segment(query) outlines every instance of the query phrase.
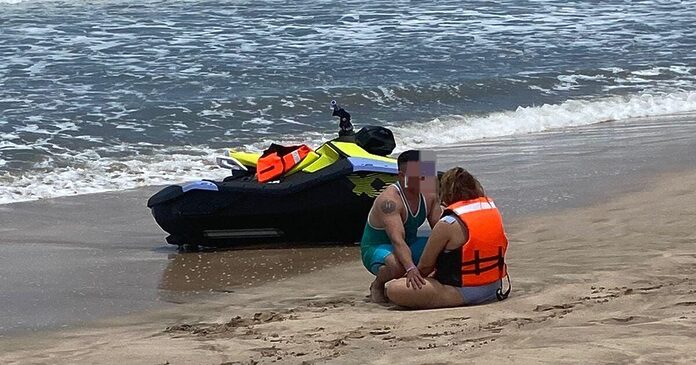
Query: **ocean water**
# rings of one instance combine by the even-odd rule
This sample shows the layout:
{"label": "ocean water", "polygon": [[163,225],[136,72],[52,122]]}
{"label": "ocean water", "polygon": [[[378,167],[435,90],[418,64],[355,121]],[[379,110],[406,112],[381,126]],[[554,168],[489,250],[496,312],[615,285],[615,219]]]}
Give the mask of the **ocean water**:
{"label": "ocean water", "polygon": [[157,1],[103,0],[84,1],[0,0],[0,203],[4,203],[225,176],[226,172],[213,165],[211,157],[229,147],[262,151],[270,142],[318,144],[336,134],[337,122],[330,114],[329,103],[334,98],[351,113],[356,126],[383,125],[394,129],[399,149],[428,147],[553,130],[633,118],[675,114],[696,111],[696,1],[470,1],[405,2],[385,1]]}

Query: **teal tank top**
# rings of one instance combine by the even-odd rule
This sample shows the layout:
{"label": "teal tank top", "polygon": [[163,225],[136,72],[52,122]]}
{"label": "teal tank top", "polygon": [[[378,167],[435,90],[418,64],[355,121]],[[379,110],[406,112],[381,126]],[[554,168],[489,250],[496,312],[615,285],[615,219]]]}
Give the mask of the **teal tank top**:
{"label": "teal tank top", "polygon": [[[404,224],[405,234],[405,241],[409,246],[416,242],[418,229],[425,221],[427,217],[427,208],[423,194],[419,194],[419,206],[416,215],[412,214],[411,209],[405,198],[404,194],[398,182],[394,185],[397,189],[407,210],[407,218]],[[369,215],[366,223],[363,235],[361,241],[361,246],[369,246],[387,244],[392,244],[386,232],[383,228],[374,228],[369,224]]]}

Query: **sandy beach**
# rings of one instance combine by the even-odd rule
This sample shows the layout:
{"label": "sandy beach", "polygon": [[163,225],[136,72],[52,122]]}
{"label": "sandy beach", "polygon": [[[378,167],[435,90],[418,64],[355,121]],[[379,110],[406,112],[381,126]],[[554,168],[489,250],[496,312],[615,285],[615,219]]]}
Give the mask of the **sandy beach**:
{"label": "sandy beach", "polygon": [[60,364],[85,363],[176,364],[357,363],[385,364],[389,363],[430,364],[461,363],[467,361],[530,363],[693,363],[696,359],[696,283],[692,280],[696,270],[696,235],[693,224],[696,213],[696,170],[658,175],[642,191],[609,198],[594,206],[508,220],[507,228],[511,243],[509,262],[514,287],[509,300],[480,306],[422,311],[407,311],[369,303],[365,297],[371,277],[356,261],[278,282],[273,282],[209,300],[100,321],[81,328],[0,339],[0,362],[7,364]]}

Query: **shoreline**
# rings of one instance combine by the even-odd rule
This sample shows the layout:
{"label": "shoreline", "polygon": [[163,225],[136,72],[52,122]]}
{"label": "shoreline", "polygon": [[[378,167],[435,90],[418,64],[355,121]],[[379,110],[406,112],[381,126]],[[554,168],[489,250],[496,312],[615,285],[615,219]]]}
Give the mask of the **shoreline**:
{"label": "shoreline", "polygon": [[[457,363],[462,356],[487,362],[511,359],[516,363],[567,362],[573,358],[596,362],[653,361],[695,362],[691,328],[696,324],[696,309],[693,302],[696,284],[690,277],[696,273],[696,236],[690,224],[696,216],[696,169],[660,175],[642,191],[613,196],[605,202],[588,207],[568,209],[562,212],[510,219],[506,224],[511,243],[509,258],[513,292],[508,300],[480,306],[412,312],[383,307],[366,301],[365,297],[371,276],[355,261],[278,282],[272,282],[200,303],[191,303],[132,315],[101,320],[82,328],[0,339],[1,359],[4,363],[29,362],[72,363],[77,362],[180,363],[219,364],[234,361],[241,363],[301,362],[314,363],[335,359],[340,362],[380,363],[399,359],[406,363],[440,362]],[[326,288],[326,277],[341,278]]]}
{"label": "shoreline", "polygon": [[[166,234],[155,223],[145,205],[148,198],[158,187],[129,190],[0,205],[0,221],[4,223],[0,242],[0,301],[5,305],[0,321],[0,335],[13,336],[20,331],[42,331],[50,328],[79,327],[90,321],[182,303],[201,301],[216,295],[233,292],[281,277],[287,278],[337,264],[358,256],[357,248],[343,247],[334,249],[330,247],[269,250],[178,252],[164,241]],[[566,210],[599,204],[618,195],[637,192],[660,181],[659,175],[696,168],[692,135],[696,132],[696,121],[693,114],[656,118],[648,118],[535,134],[479,141],[437,149],[440,170],[460,164],[477,176],[500,207],[505,220],[511,222],[530,216],[563,214]]]}
{"label": "shoreline", "polygon": [[[613,138],[607,134],[619,133],[624,135],[618,139],[642,139],[647,137],[650,144],[664,142],[663,135],[650,136],[642,133],[641,129],[659,126],[675,137],[675,145],[691,145],[684,142],[683,134],[695,130],[696,111],[682,111],[649,116],[610,119],[594,123],[553,128],[527,133],[488,137],[435,146],[425,145],[424,149],[432,150],[438,152],[438,164],[443,166],[442,171],[458,163],[463,163],[477,165],[476,159],[483,158],[490,162],[492,148],[501,147],[504,151],[501,155],[512,150],[530,148],[540,141],[557,143],[562,140],[571,144],[576,154],[584,155],[601,150],[602,146],[593,141],[587,141],[596,148],[590,148],[586,151],[578,151],[578,146],[585,142],[572,137],[594,137]],[[22,207],[26,204],[37,204],[48,201],[68,199],[80,199],[95,196],[119,194],[139,194],[146,191],[150,195],[169,185],[182,184],[199,178],[163,184],[138,186],[119,190],[103,190],[73,194],[4,202],[0,203],[0,211],[4,207]],[[216,168],[201,175],[200,179],[222,179],[227,175]],[[683,164],[670,158],[670,162],[674,165],[672,169],[679,170]],[[609,149],[616,142],[609,140]],[[411,148],[418,148],[417,144]],[[467,153],[474,150],[473,154]],[[392,157],[396,158],[397,152]]]}

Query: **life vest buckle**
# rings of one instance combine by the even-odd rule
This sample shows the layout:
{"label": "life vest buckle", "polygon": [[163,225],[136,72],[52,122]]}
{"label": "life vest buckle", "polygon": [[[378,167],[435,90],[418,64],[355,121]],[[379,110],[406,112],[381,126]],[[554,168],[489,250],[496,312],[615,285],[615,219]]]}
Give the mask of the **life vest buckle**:
{"label": "life vest buckle", "polygon": [[501,281],[501,287],[497,289],[496,294],[497,299],[500,301],[507,299],[511,291],[511,281],[509,275],[507,273],[506,277],[508,281],[508,286],[507,290],[503,292],[503,287],[502,278]]}

